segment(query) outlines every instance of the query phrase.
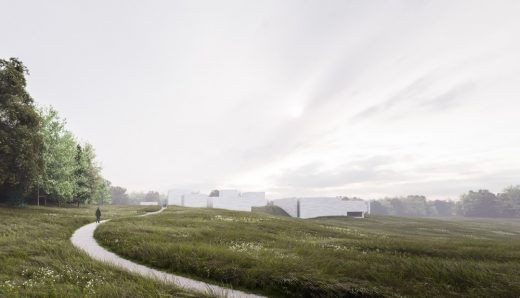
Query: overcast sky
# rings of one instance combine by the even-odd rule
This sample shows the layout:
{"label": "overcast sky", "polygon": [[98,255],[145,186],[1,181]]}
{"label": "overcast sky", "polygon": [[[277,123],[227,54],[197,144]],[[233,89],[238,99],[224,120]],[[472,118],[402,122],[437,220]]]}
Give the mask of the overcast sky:
{"label": "overcast sky", "polygon": [[213,188],[238,188],[242,190],[266,190],[270,198],[289,196],[344,195],[372,198],[394,195],[423,194],[433,198],[455,198],[471,189],[486,188],[496,192],[511,184],[520,184],[520,1],[365,1],[243,1],[0,1],[0,58],[18,57],[30,68],[29,91],[40,105],[53,105],[67,119],[70,130],[83,141],[93,143],[107,180],[135,191],[155,189],[164,192],[171,187],[191,187],[205,192]]}

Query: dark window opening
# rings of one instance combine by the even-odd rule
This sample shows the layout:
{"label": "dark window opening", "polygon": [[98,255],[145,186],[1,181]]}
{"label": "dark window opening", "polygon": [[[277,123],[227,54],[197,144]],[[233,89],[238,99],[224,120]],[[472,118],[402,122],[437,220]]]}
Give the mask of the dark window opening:
{"label": "dark window opening", "polygon": [[363,217],[363,212],[347,212],[347,216],[356,217]]}

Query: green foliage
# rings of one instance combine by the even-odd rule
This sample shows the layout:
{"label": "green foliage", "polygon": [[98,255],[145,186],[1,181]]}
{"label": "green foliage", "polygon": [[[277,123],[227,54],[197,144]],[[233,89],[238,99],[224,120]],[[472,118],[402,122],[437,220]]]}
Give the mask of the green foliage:
{"label": "green foliage", "polygon": [[23,198],[35,185],[43,163],[41,152],[43,147],[42,137],[40,133],[40,118],[34,107],[33,100],[27,92],[25,75],[28,71],[21,61],[13,58],[9,60],[0,59],[0,200],[8,200],[14,203],[21,203]]}
{"label": "green foliage", "polygon": [[43,157],[44,163],[42,174],[40,177],[40,185],[43,196],[57,201],[60,205],[72,201],[74,196],[75,186],[75,179],[74,172],[76,168],[75,160],[76,148],[76,142],[72,133],[65,128],[66,122],[60,118],[57,111],[52,108],[40,109],[40,114],[42,118],[42,132],[44,143]]}
{"label": "green foliage", "polygon": [[100,174],[101,167],[95,162],[95,153],[93,147],[87,143],[82,147],[78,144],[77,146],[75,160],[75,184],[74,201],[77,205],[88,202],[90,203],[95,201],[99,201],[99,196],[106,196],[108,192],[106,182]]}
{"label": "green foliage", "polygon": [[103,202],[110,199],[109,198],[107,181],[100,175],[101,167],[97,164],[94,149],[91,145],[87,143],[83,146],[77,143],[72,133],[66,129],[66,121],[60,118],[58,112],[51,107],[39,110],[42,120],[42,132],[44,144],[43,157],[44,162],[42,173],[39,180],[40,189],[42,196],[61,205],[74,203],[77,205],[84,203]]}
{"label": "green foliage", "polygon": [[94,195],[94,201],[101,205],[108,204],[112,203],[112,198],[110,194],[110,190],[111,184],[109,180],[103,179],[100,175],[99,177],[100,179],[99,184]]}
{"label": "green foliage", "polygon": [[93,147],[89,144],[85,144],[82,148],[76,141],[72,133],[66,129],[66,123],[52,107],[36,110],[32,99],[26,91],[26,83],[25,76],[27,69],[19,60],[12,58],[8,60],[0,60],[0,202],[8,200],[19,203],[32,192],[39,204],[40,192],[45,200],[49,199],[61,205],[67,203],[74,203],[78,204],[103,199],[108,196],[108,187],[106,181],[101,177],[100,168],[97,164]]}
{"label": "green foliage", "polygon": [[301,297],[420,297],[428,296],[449,297],[515,297],[520,291],[518,276],[520,272],[520,221],[481,220],[477,221],[461,219],[444,220],[372,216],[362,220],[343,217],[324,218],[313,220],[305,220],[215,209],[170,207],[158,216],[115,220],[100,226],[95,233],[96,240],[118,254],[159,269],[200,279],[247,289],[270,296]]}

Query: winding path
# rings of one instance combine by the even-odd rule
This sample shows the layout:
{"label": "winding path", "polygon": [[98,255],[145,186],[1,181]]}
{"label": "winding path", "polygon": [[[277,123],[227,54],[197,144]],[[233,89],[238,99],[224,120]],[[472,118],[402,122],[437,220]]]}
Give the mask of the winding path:
{"label": "winding path", "polygon": [[[94,238],[94,232],[99,224],[95,223],[91,223],[81,227],[74,232],[71,239],[73,245],[87,253],[91,258],[111,264],[128,271],[134,273],[168,283],[174,284],[182,288],[199,292],[225,297],[263,297],[214,285],[161,271],[124,259],[113,253],[108,251],[99,245]],[[144,214],[139,216],[148,216],[162,212],[166,208],[162,208],[161,210]],[[109,221],[104,219],[100,224]]]}

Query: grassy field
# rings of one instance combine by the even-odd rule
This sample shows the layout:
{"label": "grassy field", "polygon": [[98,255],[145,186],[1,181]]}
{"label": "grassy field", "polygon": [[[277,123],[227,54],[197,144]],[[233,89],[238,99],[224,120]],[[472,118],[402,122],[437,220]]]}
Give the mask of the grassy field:
{"label": "grassy field", "polygon": [[372,217],[364,219],[342,218],[324,218],[313,220],[304,220],[258,214],[210,209],[194,209],[171,207],[161,214],[151,217],[114,220],[99,227],[94,236],[103,245],[123,256],[159,269],[273,296],[309,297],[313,296],[344,297],[394,297],[398,296],[421,297],[518,297],[520,292],[520,222],[491,220],[444,220],[388,217]]}
{"label": "grassy field", "polygon": [[[67,208],[48,208],[42,207],[14,208],[0,207],[0,297],[163,297],[167,296],[196,297],[201,295],[188,293],[179,289],[136,276],[92,260],[86,255],[74,248],[69,240],[74,230],[85,224],[94,221],[95,207]],[[101,208],[104,218],[111,218],[133,216],[145,212],[144,207],[121,207],[107,206]]]}

